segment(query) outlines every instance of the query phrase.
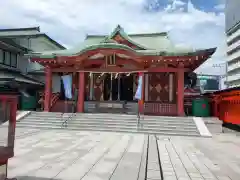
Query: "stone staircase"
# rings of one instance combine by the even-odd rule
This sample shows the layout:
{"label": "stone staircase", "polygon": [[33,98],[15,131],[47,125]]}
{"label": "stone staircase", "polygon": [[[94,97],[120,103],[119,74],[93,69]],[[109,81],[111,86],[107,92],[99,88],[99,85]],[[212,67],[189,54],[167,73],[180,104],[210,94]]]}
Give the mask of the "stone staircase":
{"label": "stone staircase", "polygon": [[17,129],[19,127],[40,128],[55,129],[58,129],[62,128],[62,125],[65,120],[69,118],[72,114],[68,113],[52,112],[31,112],[28,116],[24,117],[19,123],[18,121],[16,125]]}
{"label": "stone staircase", "polygon": [[170,117],[148,116],[141,117],[139,125],[137,119],[136,115],[132,115],[110,114],[76,114],[68,123],[68,128],[75,130],[91,130],[120,132],[143,133],[155,134],[170,135],[183,135],[196,136],[200,136],[197,128],[192,118],[184,117]]}
{"label": "stone staircase", "polygon": [[32,113],[19,122],[17,123],[17,127],[43,128],[52,129],[68,129],[80,131],[106,131],[119,132],[140,133],[144,133],[164,135],[170,135],[193,136],[201,136],[192,117],[174,117],[152,116],[147,116],[141,117],[139,125],[138,123],[136,115],[116,114],[103,113],[99,114],[88,114],[86,113],[82,114],[78,113],[74,114],[70,113],[58,113],[36,112],[32,112]]}

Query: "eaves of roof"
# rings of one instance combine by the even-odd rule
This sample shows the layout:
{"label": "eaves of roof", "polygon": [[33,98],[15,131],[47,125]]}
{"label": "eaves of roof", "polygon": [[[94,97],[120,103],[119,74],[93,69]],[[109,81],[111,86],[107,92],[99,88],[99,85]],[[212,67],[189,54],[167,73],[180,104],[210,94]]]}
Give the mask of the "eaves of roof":
{"label": "eaves of roof", "polygon": [[10,46],[11,47],[15,48],[19,51],[25,53],[30,52],[28,51],[32,51],[31,50],[16,43],[10,39],[8,38],[0,38],[0,43],[7,48]]}
{"label": "eaves of roof", "polygon": [[65,47],[56,41],[54,40],[46,34],[44,33],[38,33],[36,34],[24,35],[18,34],[20,35],[5,35],[1,36],[0,34],[0,39],[1,37],[4,38],[11,38],[24,37],[35,38],[40,37],[44,37],[57,46],[61,49],[64,50],[62,49],[66,49]]}
{"label": "eaves of roof", "polygon": [[0,32],[6,32],[9,31],[7,32],[12,31],[31,31],[35,30],[40,32],[40,27],[31,27],[27,28],[14,28],[0,29]]}

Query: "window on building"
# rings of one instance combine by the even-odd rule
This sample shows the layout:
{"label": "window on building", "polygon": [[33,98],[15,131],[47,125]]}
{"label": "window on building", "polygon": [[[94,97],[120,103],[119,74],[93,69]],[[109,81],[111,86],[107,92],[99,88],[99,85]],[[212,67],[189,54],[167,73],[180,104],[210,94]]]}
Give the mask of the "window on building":
{"label": "window on building", "polygon": [[4,54],[4,64],[10,66],[11,64],[11,59],[10,52],[5,51]]}
{"label": "window on building", "polygon": [[16,68],[17,66],[17,61],[18,55],[14,53],[11,53],[11,65],[10,63],[11,66]]}
{"label": "window on building", "polygon": [[3,65],[10,66],[16,68],[17,68],[18,53],[17,55],[17,53],[10,52],[0,49],[0,64],[5,64]]}
{"label": "window on building", "polygon": [[230,41],[226,43],[228,44],[226,45],[230,46],[235,43],[239,41],[240,41],[240,35],[237,36]]}
{"label": "window on building", "polygon": [[230,51],[227,52],[227,56],[228,54],[229,56],[239,51],[240,49],[240,45]]}
{"label": "window on building", "polygon": [[2,64],[4,61],[4,53],[2,49],[0,49],[0,63]]}
{"label": "window on building", "polygon": [[201,89],[208,90],[219,90],[219,81],[216,79],[201,79],[200,82],[200,86],[203,88]]}

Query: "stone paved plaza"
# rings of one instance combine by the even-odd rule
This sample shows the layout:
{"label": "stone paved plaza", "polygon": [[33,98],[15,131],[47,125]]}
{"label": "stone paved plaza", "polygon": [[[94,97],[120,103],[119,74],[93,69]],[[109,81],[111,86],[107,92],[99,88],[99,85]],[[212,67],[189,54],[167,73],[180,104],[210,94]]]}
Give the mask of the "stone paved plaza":
{"label": "stone paved plaza", "polygon": [[[151,136],[140,134],[127,134],[104,132],[84,132],[57,130],[44,130],[26,129],[18,128],[16,134],[17,137],[15,147],[15,157],[10,160],[9,165],[9,177],[16,177],[20,180],[43,180],[47,179],[86,180],[141,180],[145,179],[145,169],[147,169],[146,179],[152,180],[161,179],[161,171],[165,180],[240,180],[240,138],[232,134],[226,134],[216,135],[212,138],[167,137],[163,136]],[[146,159],[147,151],[148,149],[148,159]],[[159,158],[161,162],[159,166]]]}

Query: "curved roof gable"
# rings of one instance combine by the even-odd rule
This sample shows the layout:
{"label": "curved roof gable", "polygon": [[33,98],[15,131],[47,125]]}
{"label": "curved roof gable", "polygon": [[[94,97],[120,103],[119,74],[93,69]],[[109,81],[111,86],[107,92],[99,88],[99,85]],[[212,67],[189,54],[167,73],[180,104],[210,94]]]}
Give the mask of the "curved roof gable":
{"label": "curved roof gable", "polygon": [[107,41],[107,39],[113,39],[118,35],[119,35],[127,41],[132,44],[136,46],[138,50],[151,50],[166,51],[170,49],[173,49],[174,47],[171,41],[168,37],[168,35],[166,32],[156,33],[133,34],[127,34],[124,30],[119,24],[110,35],[87,35],[85,42],[87,44],[97,44],[101,42]]}
{"label": "curved roof gable", "polygon": [[[88,35],[83,43],[76,47],[64,50],[57,51],[39,52],[33,52],[28,56],[42,58],[48,59],[46,58],[53,58],[59,56],[76,56],[81,55],[89,51],[93,51],[99,49],[106,50],[117,49],[122,50],[125,52],[132,53],[138,56],[197,56],[200,54],[206,54],[210,56],[214,53],[216,49],[214,48],[201,50],[197,50],[192,48],[180,47],[174,45],[168,37],[168,34],[165,32],[161,33],[139,34],[126,34],[119,24],[109,36],[103,35]],[[121,36],[120,42],[119,40],[116,36]],[[134,44],[136,46],[130,46]]]}
{"label": "curved roof gable", "polygon": [[115,38],[119,35],[124,39],[127,41],[128,41],[128,43],[133,45],[137,47],[135,48],[138,49],[144,50],[148,48],[136,42],[129,36],[128,35],[120,25],[118,25],[110,35],[105,37],[103,41],[107,41],[111,39],[116,41],[117,43],[117,38]]}

